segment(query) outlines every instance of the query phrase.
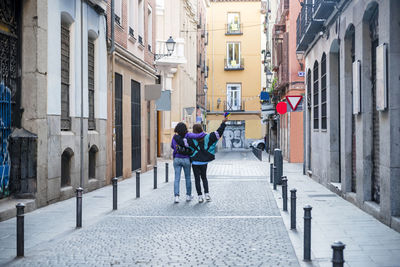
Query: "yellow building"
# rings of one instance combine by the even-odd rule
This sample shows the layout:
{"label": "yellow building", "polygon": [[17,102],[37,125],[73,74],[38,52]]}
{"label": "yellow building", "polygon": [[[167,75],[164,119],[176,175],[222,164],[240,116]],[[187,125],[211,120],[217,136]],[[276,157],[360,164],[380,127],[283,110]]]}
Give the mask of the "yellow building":
{"label": "yellow building", "polygon": [[231,112],[230,121],[225,131],[223,141],[219,144],[224,148],[228,149],[241,148],[247,148],[253,140],[262,138],[262,128],[260,114],[260,105],[259,96],[261,89],[261,66],[260,57],[261,49],[260,18],[261,2],[248,0],[226,1],[212,1],[207,11],[208,33],[207,61],[209,69],[207,97],[207,130],[213,130],[217,128],[223,117],[225,111]]}

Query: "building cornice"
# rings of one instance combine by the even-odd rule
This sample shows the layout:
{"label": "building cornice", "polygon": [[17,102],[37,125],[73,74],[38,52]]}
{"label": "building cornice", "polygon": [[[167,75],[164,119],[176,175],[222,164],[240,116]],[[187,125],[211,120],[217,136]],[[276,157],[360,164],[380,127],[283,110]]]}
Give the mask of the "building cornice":
{"label": "building cornice", "polygon": [[118,56],[127,61],[138,68],[140,70],[146,73],[154,78],[157,78],[157,70],[130,52],[117,43],[115,45],[117,56]]}

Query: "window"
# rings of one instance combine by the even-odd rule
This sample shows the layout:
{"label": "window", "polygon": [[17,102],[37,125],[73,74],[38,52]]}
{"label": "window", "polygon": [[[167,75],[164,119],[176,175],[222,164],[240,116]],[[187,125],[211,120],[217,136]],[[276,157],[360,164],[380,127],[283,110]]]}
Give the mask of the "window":
{"label": "window", "polygon": [[228,13],[228,18],[227,16],[228,21],[227,26],[227,34],[241,34],[240,15],[239,13]]}
{"label": "window", "polygon": [[241,68],[240,49],[240,43],[228,43],[227,46],[227,60],[225,66],[225,68],[230,69],[237,69]]}
{"label": "window", "polygon": [[326,130],[327,128],[327,92],[326,83],[327,85],[326,76],[326,54],[324,53],[321,60],[321,129]]}
{"label": "window", "polygon": [[68,148],[64,150],[61,157],[61,187],[70,186],[71,184],[71,166],[72,158],[74,153],[73,153],[72,149]]}
{"label": "window", "polygon": [[69,91],[70,75],[69,71],[70,67],[70,34],[69,25],[62,23],[61,26],[61,130],[67,130],[67,131],[71,129],[71,121],[69,111]]}
{"label": "window", "polygon": [[98,150],[97,146],[96,145],[92,145],[89,151],[89,174],[89,179],[95,179],[96,177],[96,158]]}
{"label": "window", "polygon": [[307,108],[310,109],[311,109],[311,103],[312,87],[311,70],[309,69],[307,73]]}
{"label": "window", "polygon": [[148,49],[150,51],[152,51],[152,47],[153,31],[153,23],[152,18],[153,20],[152,13],[152,9],[150,5],[148,7],[148,24],[147,22],[148,27],[147,31]]}
{"label": "window", "polygon": [[95,111],[94,113],[95,108],[94,104],[95,90],[95,47],[94,40],[89,38],[88,43],[88,97],[89,107],[88,126],[88,130],[95,130],[95,115],[94,117]]}
{"label": "window", "polygon": [[227,99],[226,103],[225,110],[241,110],[241,84],[227,84]]}
{"label": "window", "polygon": [[318,80],[319,76],[318,72],[319,72],[318,62],[317,61],[314,63],[313,74],[313,82],[314,80],[313,89],[313,118],[314,122],[313,129],[319,129],[319,105],[318,107],[319,99],[319,82]]}
{"label": "window", "polygon": [[120,26],[122,23],[122,19],[121,21],[122,13],[122,0],[115,0],[114,3],[114,8],[115,20]]}
{"label": "window", "polygon": [[138,0],[138,40],[141,45],[143,45],[144,26],[144,0]]}
{"label": "window", "polygon": [[135,20],[136,18],[135,14],[135,10],[137,10],[137,0],[129,0],[129,35],[133,37],[134,37]]}

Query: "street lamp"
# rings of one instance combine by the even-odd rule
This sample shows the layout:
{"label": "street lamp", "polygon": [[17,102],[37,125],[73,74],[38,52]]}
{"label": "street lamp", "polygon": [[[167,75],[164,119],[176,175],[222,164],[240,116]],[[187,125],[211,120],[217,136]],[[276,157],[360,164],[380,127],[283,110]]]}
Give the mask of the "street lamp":
{"label": "street lamp", "polygon": [[175,48],[175,46],[176,42],[172,39],[172,36],[170,36],[168,40],[165,42],[168,53],[166,54],[154,54],[154,61],[155,61],[167,56],[171,56]]}

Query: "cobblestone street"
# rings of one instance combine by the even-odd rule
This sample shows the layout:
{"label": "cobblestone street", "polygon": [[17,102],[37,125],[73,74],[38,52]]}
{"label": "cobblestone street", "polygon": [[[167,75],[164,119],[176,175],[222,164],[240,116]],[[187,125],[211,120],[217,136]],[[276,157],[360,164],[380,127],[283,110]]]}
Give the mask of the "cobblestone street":
{"label": "cobblestone street", "polygon": [[[260,162],[249,152],[233,152],[229,153],[218,153],[216,161],[209,165],[209,180],[212,202],[198,204],[196,196],[192,202],[182,201],[178,204],[173,204],[173,182],[137,200],[133,199],[127,202],[117,211],[104,216],[97,223],[72,232],[62,238],[45,242],[25,252],[25,258],[11,262],[11,266],[126,266],[138,265],[159,266],[167,265],[176,266],[213,266],[217,265],[280,266],[298,266],[298,261],[267,180],[267,164]],[[181,183],[181,194],[185,193],[184,179]]]}

